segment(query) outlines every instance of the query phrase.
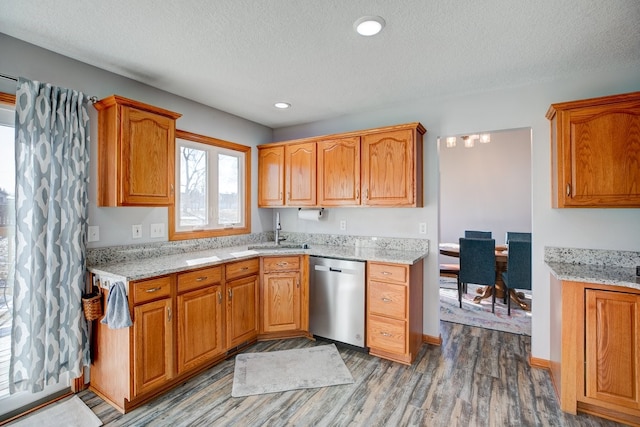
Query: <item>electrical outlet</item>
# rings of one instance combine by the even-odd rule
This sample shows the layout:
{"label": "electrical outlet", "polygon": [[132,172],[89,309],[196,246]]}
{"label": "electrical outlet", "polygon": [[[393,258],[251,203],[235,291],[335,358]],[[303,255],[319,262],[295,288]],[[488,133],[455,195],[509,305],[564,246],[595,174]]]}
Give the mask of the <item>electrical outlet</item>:
{"label": "electrical outlet", "polygon": [[427,234],[427,223],[426,223],[422,222],[424,223],[419,223],[419,234]]}
{"label": "electrical outlet", "polygon": [[99,236],[99,226],[88,226],[88,230],[87,241],[90,242],[94,242],[99,241],[100,237]]}
{"label": "electrical outlet", "polygon": [[136,224],[138,225],[132,225],[132,238],[134,239],[138,239],[142,237],[142,225],[140,224]]}
{"label": "electrical outlet", "polygon": [[150,237],[153,238],[160,238],[164,237],[165,231],[165,227],[164,223],[156,223],[150,225]]}
{"label": "electrical outlet", "polygon": [[340,223],[340,230],[346,230],[346,220],[341,220]]}

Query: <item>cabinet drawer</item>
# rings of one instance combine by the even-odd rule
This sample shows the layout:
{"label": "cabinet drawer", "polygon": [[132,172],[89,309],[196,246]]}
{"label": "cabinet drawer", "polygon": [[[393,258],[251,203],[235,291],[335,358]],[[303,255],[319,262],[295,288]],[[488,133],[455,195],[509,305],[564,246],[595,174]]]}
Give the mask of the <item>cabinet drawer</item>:
{"label": "cabinet drawer", "polygon": [[235,278],[242,277],[253,274],[257,274],[259,271],[259,259],[257,258],[226,264],[225,267],[225,276],[226,280],[230,280]]}
{"label": "cabinet drawer", "polygon": [[402,354],[406,353],[406,322],[401,320],[391,319],[374,315],[368,316],[368,324],[367,331],[368,335],[367,340],[369,347],[376,348],[385,351]]}
{"label": "cabinet drawer", "polygon": [[407,286],[395,284],[378,282],[370,282],[368,289],[368,305],[371,313],[392,317],[402,320],[406,320],[406,314]]}
{"label": "cabinet drawer", "polygon": [[265,272],[288,271],[295,271],[300,269],[300,257],[296,256],[289,257],[263,257],[263,267]]}
{"label": "cabinet drawer", "polygon": [[146,280],[139,282],[133,284],[133,303],[137,304],[165,297],[169,297],[171,293],[171,280],[170,276],[164,276],[162,277]]}
{"label": "cabinet drawer", "polygon": [[222,279],[222,266],[215,266],[217,267],[212,267],[188,272],[179,274],[177,278],[177,289],[179,293],[200,288],[209,285],[220,283]]}
{"label": "cabinet drawer", "polygon": [[368,265],[368,275],[369,279],[372,279],[386,281],[391,281],[399,283],[408,283],[409,273],[409,266],[400,264],[389,264],[385,263],[369,262]]}

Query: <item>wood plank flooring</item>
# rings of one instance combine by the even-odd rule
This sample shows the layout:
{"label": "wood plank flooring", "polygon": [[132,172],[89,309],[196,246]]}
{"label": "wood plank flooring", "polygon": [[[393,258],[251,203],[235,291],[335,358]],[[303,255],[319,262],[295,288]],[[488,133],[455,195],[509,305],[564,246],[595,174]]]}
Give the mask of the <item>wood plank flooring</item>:
{"label": "wood plank flooring", "polygon": [[[231,397],[234,367],[234,358],[227,360],[128,414],[122,415],[89,390],[78,394],[107,426],[408,426],[615,426],[619,424],[588,415],[571,416],[560,411],[549,374],[546,370],[529,368],[528,359],[530,348],[530,337],[483,329],[441,321],[442,347],[423,345],[418,357],[411,367],[379,359],[351,349],[338,348],[355,380],[354,384],[238,398]],[[315,342],[304,339],[259,342],[245,351],[256,352],[280,350],[326,344],[323,340]]]}

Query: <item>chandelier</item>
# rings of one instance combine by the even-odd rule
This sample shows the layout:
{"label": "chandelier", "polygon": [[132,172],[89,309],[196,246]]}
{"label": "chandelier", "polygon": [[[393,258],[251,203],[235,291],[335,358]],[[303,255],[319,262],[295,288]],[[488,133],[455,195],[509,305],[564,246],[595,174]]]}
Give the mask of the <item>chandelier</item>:
{"label": "chandelier", "polygon": [[[474,148],[476,141],[479,141],[481,143],[489,143],[491,139],[490,133],[483,133],[481,134],[462,135],[460,138],[463,142],[465,148]],[[446,138],[446,148],[452,148],[456,147],[457,141],[457,137],[454,136]]]}

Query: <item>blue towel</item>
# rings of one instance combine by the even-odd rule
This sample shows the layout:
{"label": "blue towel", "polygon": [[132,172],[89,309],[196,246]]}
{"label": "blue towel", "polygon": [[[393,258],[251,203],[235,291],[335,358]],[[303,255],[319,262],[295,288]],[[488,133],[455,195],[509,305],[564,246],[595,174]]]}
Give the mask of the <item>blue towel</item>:
{"label": "blue towel", "polygon": [[124,328],[132,326],[125,286],[122,281],[118,281],[111,284],[107,301],[106,315],[104,317],[101,321],[102,324],[107,324],[110,329],[115,329]]}

